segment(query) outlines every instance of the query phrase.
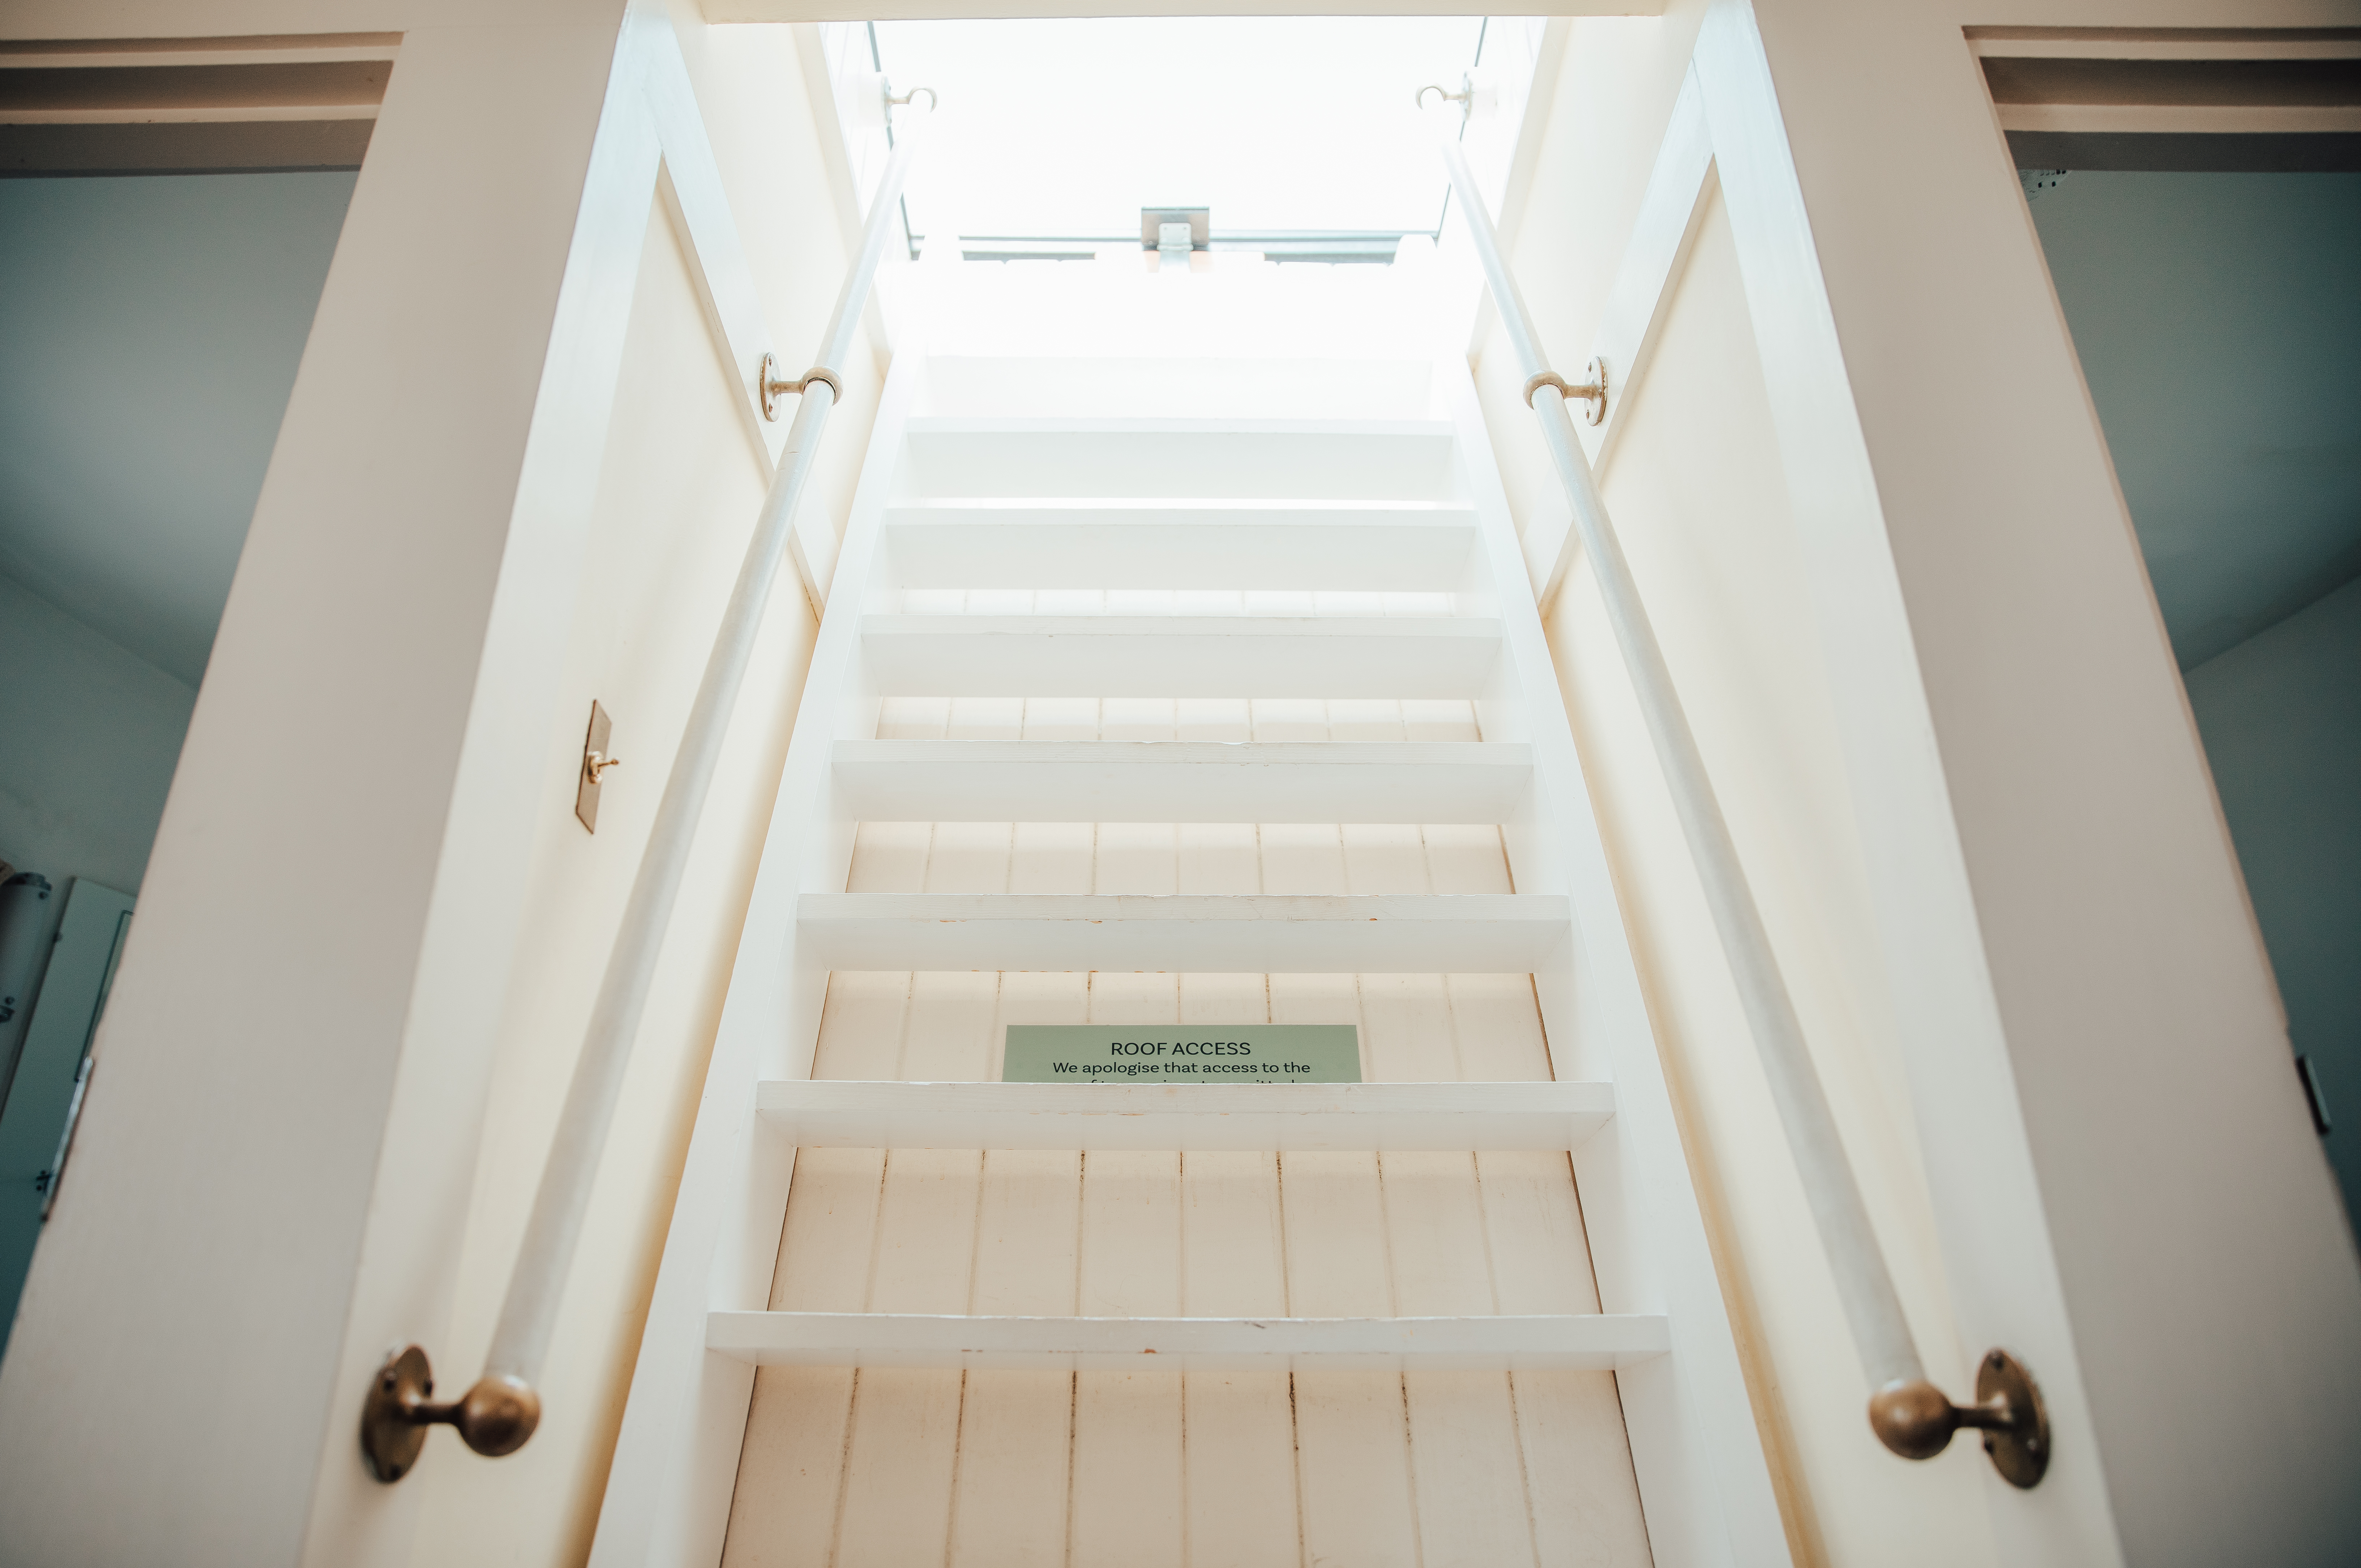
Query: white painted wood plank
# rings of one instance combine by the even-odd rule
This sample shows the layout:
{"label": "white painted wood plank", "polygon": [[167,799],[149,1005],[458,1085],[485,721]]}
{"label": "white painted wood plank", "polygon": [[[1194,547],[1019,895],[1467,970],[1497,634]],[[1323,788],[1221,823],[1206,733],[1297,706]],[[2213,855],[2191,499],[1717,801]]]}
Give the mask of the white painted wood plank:
{"label": "white painted wood plank", "polygon": [[1136,1370],[1151,1355],[1159,1370],[1399,1372],[1405,1370],[1612,1370],[1664,1355],[1670,1340],[1664,1319],[1651,1315],[1555,1315],[1446,1318],[1236,1318],[1065,1317],[717,1311],[710,1316],[708,1348],[733,1358],[766,1365],[851,1365],[865,1368],[952,1368]]}
{"label": "white painted wood plank", "polygon": [[[1136,1353],[1095,1355],[1077,1362],[1071,1456],[1073,1477],[1071,1552],[1075,1563],[1138,1563],[1144,1568],[1180,1568],[1185,1560],[1182,1381],[1187,1358]],[[1179,1157],[1176,1153],[1095,1152],[1083,1158],[1080,1288],[1082,1310],[1102,1322],[1121,1322],[1120,1340],[1153,1345],[1132,1322],[1167,1321],[1180,1309]],[[1119,1006],[1120,1013],[1160,1012],[1169,1019],[1176,1007],[1170,976],[1124,976],[1117,981],[1149,982],[1118,989],[1161,991],[1161,1007]],[[1094,985],[1093,1015],[1107,1012]]]}
{"label": "white painted wood plank", "polygon": [[[1187,1530],[1191,1563],[1224,1564],[1225,1568],[1301,1568],[1291,1378],[1283,1369],[1265,1372],[1193,1372],[1184,1382]],[[1286,1316],[1290,1310],[1285,1284],[1285,1238],[1279,1195],[1279,1158],[1272,1153],[1187,1151],[1180,1157],[1180,1311],[1198,1316]],[[1269,1020],[1268,981],[1260,975],[1198,975],[1179,977],[1181,1025],[1251,1025]],[[1226,891],[1250,891],[1259,881],[1251,862],[1232,866]]]}
{"label": "white painted wood plank", "polygon": [[1269,421],[964,419],[935,417],[911,420],[901,479],[907,497],[1141,498],[1345,500],[1455,499],[1451,427],[1440,421]]}
{"label": "white painted wood plank", "polygon": [[[757,1093],[759,1112],[785,1136],[802,1147],[1215,1151],[1412,1150],[1570,1150],[1582,1145],[1613,1113],[1612,1085],[1576,1082],[1291,1084],[882,1082],[789,1080],[762,1083]],[[1557,1179],[1571,1190],[1561,1160]]]}
{"label": "white painted wood plank", "polygon": [[[870,1363],[855,1383],[834,1563],[891,1568],[906,1563],[941,1561],[947,1541],[961,1387],[959,1373],[938,1363]],[[958,1312],[967,1306],[982,1157],[973,1152],[900,1150],[888,1156],[877,1222],[869,1297],[873,1310],[887,1313]]]}
{"label": "white painted wood plank", "polygon": [[1465,507],[1447,502],[1357,503],[1241,501],[1226,505],[1084,498],[959,498],[895,506],[884,517],[894,580],[903,588],[1006,588],[1337,589],[1424,591],[1461,585],[1474,557],[1473,516]]}
{"label": "white painted wood plank", "polygon": [[848,740],[836,743],[834,771],[842,808],[862,819],[895,821],[1498,823],[1515,812],[1531,780],[1531,748],[1503,743],[1258,743]]}
{"label": "white painted wood plank", "polygon": [[[964,1383],[954,1369],[863,1368],[856,1382],[845,1449],[834,1563],[884,1564],[941,1560],[950,1530]],[[980,1152],[902,1148],[885,1155],[863,1279],[867,1309],[883,1312],[955,1313],[971,1310],[983,1169]],[[832,1061],[871,1076],[981,1077],[991,1061],[995,977],[963,973],[910,974],[900,1015],[873,1003],[824,1016]],[[994,839],[987,830],[936,837],[920,875],[927,884],[962,886],[1004,882],[1008,853],[1005,824]],[[789,1223],[809,1223],[791,1193]],[[871,1001],[856,987],[846,987],[846,1001]]]}
{"label": "white painted wood plank", "polygon": [[[1353,1563],[1357,1568],[1415,1568],[1419,1558],[1406,1409],[1399,1364],[1379,1371],[1301,1367],[1295,1382],[1299,1478],[1302,1499],[1302,1541],[1309,1562]],[[1374,1154],[1301,1154],[1282,1159],[1282,1197],[1288,1244],[1288,1281],[1291,1309],[1299,1314],[1378,1315],[1395,1311],[1388,1266],[1384,1202]],[[1321,1012],[1326,999],[1299,985],[1283,989],[1274,978],[1274,1019],[1284,1019],[1301,1004]]]}
{"label": "white painted wood plank", "polygon": [[1499,655],[1499,624],[1482,618],[1329,618],[1264,616],[1022,616],[870,614],[862,621],[862,647],[868,675],[880,695],[972,696],[1361,697],[1468,698],[1482,693]]}
{"label": "white painted wood plank", "polygon": [[[832,1547],[855,1375],[851,1368],[778,1367],[758,1370],[730,1509],[722,1568],[763,1568],[826,1560]],[[867,1266],[884,1159],[881,1150],[818,1149],[799,1154],[769,1303],[774,1310],[856,1310],[866,1301]],[[839,998],[831,992],[830,1015],[834,1019]]]}
{"label": "white painted wood plank", "polygon": [[[972,1369],[966,1373],[950,1562],[964,1568],[1024,1568],[1064,1561],[1069,1522],[1073,1378],[1067,1371]],[[968,1311],[992,1314],[1068,1315],[1076,1311],[1082,1156],[1072,1151],[994,1150],[983,1156],[983,1181],[976,1227],[975,1266]],[[1006,1022],[1080,1022],[1084,1014],[1084,976],[1020,975],[1004,979],[994,1013],[994,1045]]]}
{"label": "white painted wood plank", "polygon": [[[1075,1379],[1071,1449],[1073,1500],[1068,1553],[1074,1563],[1139,1563],[1144,1568],[1180,1568],[1185,1559],[1181,1365],[1159,1356],[1134,1356],[1078,1370]],[[1181,1312],[1179,1155],[1172,1152],[1107,1151],[1082,1157],[1077,1288],[1081,1313],[1094,1317],[1166,1319]],[[1179,976],[1121,972],[1091,977],[1089,1013],[1093,1023],[1162,1030],[1178,1025]],[[1100,886],[1145,889],[1171,883],[1174,862],[1171,829],[1133,828],[1128,844],[1101,830],[1096,876]]]}
{"label": "white painted wood plank", "polygon": [[[1532,1560],[1532,1538],[1510,1384],[1501,1372],[1408,1371],[1401,1390],[1422,1568],[1452,1568]],[[1499,1311],[1476,1157],[1468,1152],[1386,1152],[1379,1159],[1387,1258],[1395,1311],[1411,1315],[1490,1315]],[[1373,1077],[1385,1080],[1459,1076],[1464,1070],[1452,994],[1442,974],[1361,976],[1364,1036]],[[1382,875],[1403,883],[1432,877],[1426,843],[1389,839],[1393,829],[1345,829],[1348,871],[1357,884]],[[1466,876],[1466,861],[1500,860],[1497,836],[1488,846],[1444,845],[1437,858],[1447,875]],[[1561,1167],[1561,1181],[1571,1194],[1570,1175]]]}
{"label": "white painted wood plank", "polygon": [[1090,970],[1233,972],[1530,972],[1566,963],[1570,935],[1565,901],[1556,895],[1289,896],[1191,897],[805,894],[798,905],[799,937],[821,960],[835,970]]}

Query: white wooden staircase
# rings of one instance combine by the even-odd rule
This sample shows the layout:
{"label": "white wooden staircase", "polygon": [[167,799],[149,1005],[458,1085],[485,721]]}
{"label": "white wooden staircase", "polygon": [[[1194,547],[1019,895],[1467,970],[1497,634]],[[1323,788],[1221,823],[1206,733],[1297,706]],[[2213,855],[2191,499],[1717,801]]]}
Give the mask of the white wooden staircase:
{"label": "white wooden staircase", "polygon": [[[1038,418],[976,362],[951,367],[897,356],[834,576],[636,1372],[593,1559],[606,1564],[1778,1563],[1788,1554],[1604,857],[1523,563],[1464,365],[1387,366],[1400,407],[1351,417],[1224,418],[1224,389],[1261,372],[1233,361],[1143,361],[1139,401]],[[1367,1083],[1345,1085],[998,1083],[1005,1025],[1357,1023]]]}

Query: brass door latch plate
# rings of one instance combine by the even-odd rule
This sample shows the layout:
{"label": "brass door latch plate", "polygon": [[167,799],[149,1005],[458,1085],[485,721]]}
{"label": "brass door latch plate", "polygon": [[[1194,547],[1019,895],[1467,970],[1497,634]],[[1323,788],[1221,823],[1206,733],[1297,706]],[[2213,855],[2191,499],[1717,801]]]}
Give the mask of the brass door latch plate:
{"label": "brass door latch plate", "polygon": [[609,754],[611,728],[611,718],[595,699],[592,706],[577,777],[577,794],[574,811],[585,828],[595,833],[603,774],[621,762]]}

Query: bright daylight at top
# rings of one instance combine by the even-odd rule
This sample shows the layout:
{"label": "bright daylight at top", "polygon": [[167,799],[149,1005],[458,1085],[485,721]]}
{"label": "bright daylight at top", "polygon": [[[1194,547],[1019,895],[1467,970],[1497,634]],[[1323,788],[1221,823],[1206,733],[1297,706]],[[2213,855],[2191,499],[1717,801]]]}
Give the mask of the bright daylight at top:
{"label": "bright daylight at top", "polygon": [[1445,180],[1413,96],[1427,82],[1458,93],[1473,71],[1479,92],[1521,104],[1532,51],[1526,20],[1455,17],[1233,17],[888,22],[831,25],[829,52],[851,143],[875,142],[863,177],[882,164],[883,124],[860,125],[870,93],[845,91],[864,71],[883,78],[895,95],[922,85],[940,95],[925,155],[911,175],[903,212],[914,253],[931,236],[956,232],[969,260],[1086,259],[1113,246],[1140,247],[1144,210],[1200,210],[1198,250],[1260,252],[1273,261],[1390,261],[1403,235],[1438,236],[1446,218]]}

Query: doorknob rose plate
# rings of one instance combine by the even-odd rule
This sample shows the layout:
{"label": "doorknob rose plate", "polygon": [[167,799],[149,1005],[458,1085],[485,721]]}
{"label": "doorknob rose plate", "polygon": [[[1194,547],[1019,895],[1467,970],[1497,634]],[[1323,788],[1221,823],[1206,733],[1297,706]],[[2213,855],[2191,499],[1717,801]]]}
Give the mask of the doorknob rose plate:
{"label": "doorknob rose plate", "polygon": [[1962,1427],[1982,1431],[1985,1451],[2003,1477],[2019,1489],[2031,1489],[2043,1478],[2050,1454],[2050,1431],[2038,1387],[2022,1363],[2005,1351],[1995,1349],[1986,1355],[1979,1368],[1974,1406],[1956,1406],[1931,1381],[1895,1382],[1880,1388],[1870,1401],[1870,1422],[1882,1442],[1894,1453],[1915,1460],[1930,1458],[1946,1449],[1954,1434]]}
{"label": "doorknob rose plate", "polygon": [[1989,1352],[1979,1370],[1975,1394],[1980,1407],[2004,1406],[2015,1418],[2008,1426],[1984,1428],[1983,1446],[2002,1476],[2019,1489],[2030,1489],[2043,1478],[2051,1453],[2049,1427],[2038,1387],[2022,1364],[2005,1351]]}
{"label": "doorknob rose plate", "polygon": [[413,1417],[432,1396],[433,1383],[428,1357],[421,1348],[413,1344],[385,1362],[365,1399],[360,1438],[364,1457],[374,1478],[388,1485],[401,1480],[415,1464],[426,1437],[426,1425]]}
{"label": "doorknob rose plate", "polygon": [[503,1456],[521,1448],[537,1428],[542,1408],[538,1394],[519,1376],[486,1374],[458,1399],[441,1404],[432,1402],[434,1381],[428,1354],[414,1343],[389,1358],[373,1379],[364,1403],[359,1441],[369,1473],[381,1483],[397,1483],[415,1466],[430,1425],[452,1425],[472,1451],[489,1457]]}

